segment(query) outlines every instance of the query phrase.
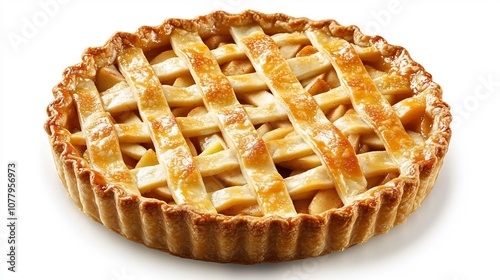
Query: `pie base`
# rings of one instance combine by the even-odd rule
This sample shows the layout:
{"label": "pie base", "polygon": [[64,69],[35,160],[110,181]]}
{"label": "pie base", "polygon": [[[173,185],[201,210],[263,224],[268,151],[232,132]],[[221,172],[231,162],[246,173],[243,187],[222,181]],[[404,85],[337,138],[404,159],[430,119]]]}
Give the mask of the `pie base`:
{"label": "pie base", "polygon": [[[374,236],[385,233],[395,226],[405,222],[409,215],[420,206],[433,187],[446,153],[451,135],[450,127],[451,117],[448,105],[441,100],[441,88],[431,81],[430,75],[418,64],[414,63],[403,48],[389,45],[381,38],[364,36],[355,26],[344,27],[331,20],[313,23],[329,26],[333,34],[341,34],[345,37],[351,36],[362,44],[372,43],[384,52],[400,53],[402,61],[411,64],[407,71],[414,71],[412,82],[416,90],[428,91],[427,110],[434,115],[431,134],[426,141],[424,156],[421,162],[412,162],[402,170],[400,176],[386,184],[369,190],[351,204],[316,215],[302,214],[291,217],[270,216],[258,217],[244,215],[228,216],[221,214],[200,213],[187,205],[170,205],[164,201],[132,194],[119,186],[109,185],[101,174],[91,168],[70,141],[71,135],[67,128],[72,126],[71,121],[76,115],[70,91],[75,85],[75,75],[95,76],[95,69],[109,62],[116,56],[114,52],[132,43],[147,48],[154,48],[156,43],[149,40],[154,33],[158,41],[169,34],[171,26],[182,26],[187,29],[204,28],[215,22],[225,22],[217,27],[222,27],[232,22],[256,21],[265,24],[278,18],[288,23],[281,28],[293,29],[309,23],[309,20],[292,18],[282,15],[266,15],[252,11],[247,11],[240,15],[231,15],[221,12],[215,12],[192,21],[175,19],[166,21],[160,26],[142,28],[136,34],[116,33],[104,47],[89,49],[83,54],[83,63],[69,68],[64,72],[64,79],[53,91],[55,99],[48,108],[49,119],[45,124],[58,174],[69,196],[82,211],[93,219],[126,238],[153,248],[181,257],[207,261],[249,264],[264,262],[279,262],[324,255],[362,243]],[[211,31],[203,29],[200,33]]]}

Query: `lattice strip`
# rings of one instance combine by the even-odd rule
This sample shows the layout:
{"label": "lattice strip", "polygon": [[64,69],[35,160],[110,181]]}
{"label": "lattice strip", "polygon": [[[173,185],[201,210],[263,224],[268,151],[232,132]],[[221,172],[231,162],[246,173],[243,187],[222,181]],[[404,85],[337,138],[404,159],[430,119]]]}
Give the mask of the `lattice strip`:
{"label": "lattice strip", "polygon": [[263,140],[259,136],[244,108],[239,104],[230,84],[226,77],[221,71],[218,63],[208,48],[197,34],[175,29],[171,37],[172,46],[177,55],[187,63],[196,82],[200,87],[206,108],[216,117],[217,122],[227,144],[235,151],[248,185],[254,192],[258,202],[264,214],[275,214],[287,216],[296,214],[292,201],[286,189],[283,179],[277,170]]}
{"label": "lattice strip", "polygon": [[367,183],[360,167],[354,150],[345,136],[327,119],[314,99],[304,89],[281,54],[275,42],[265,34],[260,26],[246,26],[244,27],[231,27],[230,31],[237,44],[244,49],[257,72],[262,74],[262,76],[282,107],[286,109],[290,119],[296,130],[320,157],[329,174],[334,180],[338,193],[345,204],[349,203],[354,196],[365,190]]}
{"label": "lattice strip", "polygon": [[[330,66],[322,53],[318,53],[305,57],[297,57],[289,60],[290,67],[294,70],[300,65],[308,65],[308,68],[300,67],[301,72],[295,73],[299,80],[321,72]],[[152,61],[153,68],[161,81],[168,81],[176,76],[184,74],[188,72],[188,66],[181,60],[177,57],[170,57],[160,61]],[[232,44],[225,44],[212,51],[213,56],[217,61],[221,65],[229,61],[245,58],[245,54],[238,45]],[[271,36],[278,46],[291,45],[289,44],[300,45],[305,45],[309,43],[307,35],[303,33],[296,33],[286,34],[282,33]],[[355,49],[362,59],[370,60],[381,57],[379,51],[374,47],[368,47],[364,48],[357,46]],[[243,76],[247,77],[247,80],[252,80],[254,73],[251,74],[238,76],[236,82]],[[257,81],[254,86],[260,85],[262,88],[266,85]],[[237,92],[238,86],[232,83],[233,86]]]}
{"label": "lattice strip", "polygon": [[[131,110],[135,110],[137,106],[133,93],[125,82],[119,82],[109,89],[102,93],[102,97],[105,109],[110,112],[113,113]],[[173,107],[195,107],[203,104],[202,98],[196,85],[183,88],[166,85],[162,85],[162,89],[167,99],[168,104]],[[238,93],[267,89],[267,85],[256,73],[233,76],[229,76],[228,78],[234,91]],[[385,95],[392,95],[411,91],[408,81],[398,76],[391,75],[379,77],[374,78],[374,82],[380,92]],[[346,91],[341,87],[337,87],[326,92],[313,96],[322,109],[331,108],[333,104],[344,104],[349,102],[349,97]],[[304,64],[299,64],[293,70],[295,75],[299,75],[302,69],[307,69]],[[275,112],[270,112],[267,116],[272,116]],[[287,115],[283,112],[279,115]]]}
{"label": "lattice strip", "polygon": [[[285,178],[284,181],[289,194],[294,199],[299,196],[309,192],[321,189],[331,188],[334,183],[324,166],[322,166],[318,163],[315,167],[311,167],[308,171]],[[370,178],[380,175],[398,171],[398,167],[392,160],[388,153],[384,151],[376,151],[356,155],[365,177]],[[143,193],[162,186],[166,185],[166,174],[160,165],[155,165],[137,168],[132,171],[136,178],[139,188]],[[214,191],[211,196],[212,200],[218,211],[220,211],[228,207],[251,201],[251,204],[257,204],[257,199],[249,188],[248,191],[238,190],[239,193],[244,194],[243,197],[233,196],[233,190],[241,187],[248,188],[245,184],[244,186],[234,186]],[[226,164],[237,163],[236,156],[226,152],[219,152],[224,154],[224,158],[218,157],[211,158],[210,163],[215,166],[219,166],[224,170],[231,169]],[[194,157],[201,170],[205,169],[205,163],[200,160],[201,156]]]}
{"label": "lattice strip", "polygon": [[178,126],[162,91],[161,84],[140,48],[130,48],[122,51],[118,59],[118,63],[120,70],[133,90],[138,104],[139,113],[149,129],[158,159],[166,174],[167,184],[177,204],[189,203],[199,210],[206,212],[217,212],[209,199],[203,183],[202,177],[193,159],[189,148]]}
{"label": "lattice strip", "polygon": [[[178,123],[185,137],[189,137],[203,135],[208,135],[213,133],[220,132],[218,126],[209,115],[192,117],[181,117],[177,118]],[[405,124],[423,115],[425,108],[425,100],[422,95],[417,95],[403,100],[393,105],[393,109],[404,125]],[[142,123],[137,123],[127,124],[119,123],[114,125],[121,143],[145,143],[152,142],[146,125]],[[257,107],[247,107],[246,110],[253,124],[256,125],[261,123],[287,119],[286,112],[275,103],[270,103],[266,105]],[[313,96],[319,105],[325,109],[350,102],[347,93],[341,88],[335,88],[327,92]],[[372,126],[364,121],[359,115],[354,114],[339,118],[333,123],[345,134],[351,134],[353,129],[372,130]],[[84,134],[81,132],[77,132],[72,135],[72,143],[80,145],[85,145]]]}
{"label": "lattice strip", "polygon": [[[305,194],[320,190],[331,189],[334,183],[327,171],[322,165],[299,174],[285,178],[285,182],[290,196],[294,199],[299,198]],[[212,201],[219,212],[233,206],[243,204],[256,204],[257,201],[254,195],[248,190],[246,186],[234,186],[215,191],[211,195]],[[370,177],[393,172],[398,172],[398,167],[392,161],[387,152],[377,151],[379,152],[371,152],[358,155],[359,162],[366,176]]]}
{"label": "lattice strip", "polygon": [[105,110],[98,91],[93,81],[84,79],[77,82],[76,90],[74,96],[82,131],[84,131],[88,155],[93,168],[100,172],[109,179],[111,185],[115,184],[121,185],[133,193],[139,194],[134,178],[125,164],[121,154],[118,137],[112,122]]}
{"label": "lattice strip", "polygon": [[363,63],[351,45],[343,39],[331,37],[325,30],[306,31],[313,45],[322,52],[328,54],[330,60],[337,72],[342,83],[349,93],[354,108],[364,120],[372,125],[384,143],[386,149],[393,157],[395,161],[401,165],[415,144],[406,131],[400,120],[387,101],[377,89],[374,83],[364,67]]}

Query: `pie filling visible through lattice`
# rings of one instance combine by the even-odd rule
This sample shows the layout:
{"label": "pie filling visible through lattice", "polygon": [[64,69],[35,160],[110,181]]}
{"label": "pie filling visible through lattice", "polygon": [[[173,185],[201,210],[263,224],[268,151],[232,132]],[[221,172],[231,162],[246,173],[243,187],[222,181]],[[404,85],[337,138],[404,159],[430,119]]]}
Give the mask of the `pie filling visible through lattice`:
{"label": "pie filling visible through lattice", "polygon": [[234,15],[218,11],[192,20],[170,19],[156,27],[142,27],[134,34],[118,32],[102,47],[86,49],[80,64],[68,68],[61,83],[54,88],[55,99],[49,106],[45,128],[49,136],[58,173],[69,195],[84,213],[127,238],[179,256],[210,261],[248,263],[283,261],[322,255],[360,243],[401,223],[419,206],[433,187],[449,143],[451,117],[448,105],[442,101],[442,91],[422,66],[412,60],[404,48],[390,45],[381,37],[363,35],[356,26],[343,26],[332,20],[315,21],[278,14],[271,15],[248,11]]}

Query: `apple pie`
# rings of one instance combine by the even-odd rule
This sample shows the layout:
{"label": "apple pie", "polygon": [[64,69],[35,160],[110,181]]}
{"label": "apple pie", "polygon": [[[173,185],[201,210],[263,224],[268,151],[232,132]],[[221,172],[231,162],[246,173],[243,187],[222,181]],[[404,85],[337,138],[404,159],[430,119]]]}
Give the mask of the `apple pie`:
{"label": "apple pie", "polygon": [[236,14],[218,11],[192,19],[169,19],[155,27],[141,27],[134,33],[118,32],[101,47],[88,48],[83,54],[81,63],[67,68],[60,83],[53,89],[54,99],[47,108],[48,118],[45,125],[59,176],[69,196],[85,214],[126,238],[181,257],[218,262],[251,263],[284,261],[323,255],[359,244],[400,224],[422,203],[433,187],[447,150],[451,135],[449,106],[442,100],[442,90],[420,64],[414,62],[404,48],[388,44],[382,37],[363,35],[356,26],[343,26],[333,20],[318,21],[279,14],[265,14],[251,10]]}

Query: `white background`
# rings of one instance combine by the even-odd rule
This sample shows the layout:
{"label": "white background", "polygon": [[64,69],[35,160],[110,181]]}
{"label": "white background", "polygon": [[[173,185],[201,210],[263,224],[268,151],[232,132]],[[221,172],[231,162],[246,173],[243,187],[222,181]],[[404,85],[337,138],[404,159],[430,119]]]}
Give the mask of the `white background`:
{"label": "white background", "polygon": [[[497,138],[500,116],[499,32],[498,1],[418,1],[388,0],[366,1],[245,1],[241,0],[179,1],[134,1],[7,0],[2,2],[1,65],[1,114],[0,211],[0,279],[90,279],[127,280],[188,278],[221,279],[434,279],[439,280],[500,279],[498,252],[500,248],[500,185],[497,179],[500,155]],[[345,25],[356,24],[367,33],[379,33],[391,43],[406,47],[414,59],[423,65],[443,87],[445,100],[452,105],[455,118],[451,146],[436,186],[422,206],[402,225],[361,245],[323,257],[277,264],[239,265],[208,263],[170,256],[124,239],[83,215],[67,196],[56,174],[43,125],[46,118],[45,108],[52,99],[51,89],[58,82],[65,67],[79,62],[81,53],[87,46],[100,46],[116,31],[134,31],[141,25],[159,25],[165,18],[178,17],[191,18],[218,9],[237,12],[248,8],[269,12],[278,12],[317,19],[333,18]],[[6,172],[8,160],[18,163],[17,212],[18,220],[17,237],[18,247],[16,273],[7,271],[7,237]]]}

